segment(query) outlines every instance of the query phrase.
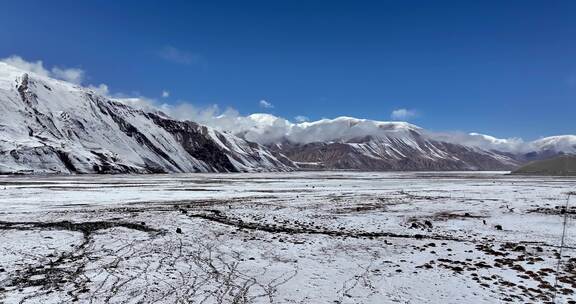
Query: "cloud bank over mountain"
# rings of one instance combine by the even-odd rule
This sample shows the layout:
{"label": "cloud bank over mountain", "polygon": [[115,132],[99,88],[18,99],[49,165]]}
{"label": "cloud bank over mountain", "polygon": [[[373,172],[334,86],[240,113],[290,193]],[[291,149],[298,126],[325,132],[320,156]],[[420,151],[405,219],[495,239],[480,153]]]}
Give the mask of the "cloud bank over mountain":
{"label": "cloud bank over mountain", "polygon": [[379,121],[349,117],[340,117],[332,119],[323,119],[315,121],[293,121],[266,113],[257,113],[245,116],[232,108],[222,110],[216,105],[200,108],[185,102],[175,105],[160,103],[150,99],[137,98],[119,100],[128,104],[150,111],[160,111],[171,117],[181,120],[191,120],[211,127],[221,131],[232,133],[262,144],[270,144],[286,141],[303,144],[315,142],[343,142],[365,137],[383,137],[387,136],[398,137],[405,137],[408,132],[416,131],[426,138],[489,150],[494,150],[513,153],[522,153],[545,148],[557,151],[572,151],[576,154],[576,136],[570,135],[548,137],[533,141],[525,141],[520,138],[498,138],[488,135],[453,131],[441,132],[426,130],[416,125],[405,122],[393,122]]}
{"label": "cloud bank over mountain", "polygon": [[81,84],[84,79],[85,73],[82,69],[76,68],[71,68],[53,67],[50,69],[45,68],[42,60],[34,61],[25,61],[22,57],[15,55],[0,59],[0,61],[4,62],[10,65],[26,71],[32,72],[41,76],[54,78],[70,82],[76,84]]}
{"label": "cloud bank over mountain", "polygon": [[147,111],[159,111],[170,117],[180,120],[190,120],[226,132],[241,136],[248,140],[263,144],[271,144],[286,141],[294,143],[305,144],[315,142],[343,142],[366,137],[406,137],[407,132],[414,131],[429,139],[475,147],[487,150],[494,150],[512,153],[525,153],[535,150],[548,149],[559,152],[564,151],[576,153],[576,135],[553,136],[531,141],[526,141],[520,138],[498,138],[484,134],[453,131],[437,131],[427,130],[411,123],[396,121],[392,122],[346,117],[339,117],[332,119],[323,119],[315,121],[305,121],[301,119],[290,120],[267,113],[256,113],[245,116],[235,109],[231,108],[221,109],[217,104],[205,107],[197,107],[190,103],[182,102],[175,105],[160,102],[142,97],[136,98],[120,98],[116,100]]}

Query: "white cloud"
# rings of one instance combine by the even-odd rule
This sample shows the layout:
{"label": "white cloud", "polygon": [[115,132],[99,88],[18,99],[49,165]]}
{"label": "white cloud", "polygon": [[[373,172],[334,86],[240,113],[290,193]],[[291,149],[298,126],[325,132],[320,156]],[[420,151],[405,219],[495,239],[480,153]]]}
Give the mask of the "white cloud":
{"label": "white cloud", "polygon": [[109,94],[109,89],[107,85],[105,84],[101,84],[97,86],[89,85],[88,88],[92,90],[98,94],[106,96],[110,95]]}
{"label": "white cloud", "polygon": [[70,82],[76,84],[81,84],[84,79],[85,72],[81,69],[77,68],[68,68],[54,67],[50,69],[45,68],[42,60],[34,61],[25,61],[22,57],[15,55],[9,57],[1,59],[0,60],[1,61],[18,68],[26,71],[34,73],[41,76],[54,78]]}
{"label": "white cloud", "polygon": [[531,145],[520,138],[508,138],[504,139],[482,134],[476,133],[452,132],[440,132],[424,131],[427,136],[436,140],[458,144],[474,147],[476,147],[487,150],[496,150],[506,152],[530,151]]}
{"label": "white cloud", "polygon": [[175,63],[187,65],[199,63],[201,60],[201,56],[184,50],[182,50],[172,46],[165,46],[160,52],[160,57],[168,61]]}
{"label": "white cloud", "polygon": [[297,121],[295,122],[305,122],[309,121],[309,118],[307,116],[299,115],[293,118]]}
{"label": "white cloud", "polygon": [[136,97],[114,97],[110,99],[120,102],[130,106],[134,108],[149,112],[155,112],[160,111],[165,112],[162,110],[169,110],[169,106],[166,104],[162,104],[153,99],[148,98],[141,96]]}
{"label": "white cloud", "polygon": [[[19,56],[15,55],[1,59],[0,60],[1,61],[25,71],[30,72],[45,77],[49,77],[65,81],[82,86],[86,75],[84,70],[77,68],[70,68],[56,67],[49,68],[45,67],[42,60],[34,61],[28,61]],[[109,87],[105,84],[94,85],[90,84],[84,85],[98,94],[106,96],[110,95]]]}
{"label": "white cloud", "polygon": [[9,57],[1,59],[0,60],[1,61],[18,68],[23,70],[37,74],[42,76],[49,77],[50,75],[50,71],[44,68],[42,60],[34,61],[27,61],[19,56],[14,55]]}
{"label": "white cloud", "polygon": [[266,100],[260,100],[259,103],[260,107],[267,109],[274,108],[274,105]]}
{"label": "white cloud", "polygon": [[51,73],[52,77],[66,81],[76,84],[81,84],[84,78],[84,74],[85,74],[83,70],[76,68],[69,68],[67,69],[63,68],[56,67],[52,68]]}
{"label": "white cloud", "polygon": [[170,92],[166,90],[163,90],[161,94],[162,98],[168,98],[170,96]]}
{"label": "white cloud", "polygon": [[391,117],[394,120],[409,120],[417,116],[417,112],[413,110],[410,110],[403,108],[399,109],[397,109],[393,111],[392,110]]}
{"label": "white cloud", "polygon": [[297,143],[304,143],[349,140],[371,136],[406,136],[406,131],[419,128],[408,123],[384,122],[346,117],[340,117],[333,119],[325,119],[309,122],[302,121],[306,117],[299,117],[297,122],[292,122],[286,119],[269,114],[259,113],[246,116],[241,115],[237,110],[230,108],[223,110],[217,105],[212,105],[204,107],[198,107],[185,101],[175,105],[144,98],[126,98],[119,101],[147,111],[160,111],[177,120],[188,120],[217,129],[221,131],[226,131],[254,142],[265,144],[286,140]]}

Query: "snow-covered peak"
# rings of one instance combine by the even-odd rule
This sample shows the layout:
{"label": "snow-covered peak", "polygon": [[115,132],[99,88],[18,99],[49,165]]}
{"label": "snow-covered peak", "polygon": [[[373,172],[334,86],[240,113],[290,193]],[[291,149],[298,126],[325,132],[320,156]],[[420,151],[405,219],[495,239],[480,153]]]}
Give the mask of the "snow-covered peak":
{"label": "snow-covered peak", "polygon": [[1,61],[0,62],[0,89],[7,90],[14,87],[16,83],[17,82],[15,82],[18,77],[22,77],[26,72],[20,70],[8,64]]}
{"label": "snow-covered peak", "polygon": [[237,116],[233,118],[223,115],[202,122],[218,129],[231,132],[242,136],[249,140],[265,144],[287,141],[294,143],[301,143],[345,141],[363,137],[407,137],[411,131],[419,132],[422,128],[405,122],[387,122],[341,116],[333,119],[325,119],[309,122],[294,123],[286,119],[269,114],[257,113],[246,116]]}
{"label": "snow-covered peak", "polygon": [[527,150],[528,146],[526,142],[519,138],[498,138],[493,136],[477,133],[470,133],[468,134],[452,134],[452,138],[448,139],[447,141],[455,143],[479,148],[487,150],[494,150],[504,152],[519,152],[523,150]]}
{"label": "snow-covered peak", "polygon": [[397,138],[403,138],[411,136],[410,132],[417,132],[422,129],[412,124],[401,122],[388,122],[354,118],[352,117],[339,117],[334,119],[324,119],[316,121],[299,123],[294,125],[288,138],[292,141],[301,143],[318,142],[347,141],[358,138],[373,137],[388,138],[392,137]]}
{"label": "snow-covered peak", "polygon": [[488,135],[476,133],[470,133],[469,135],[486,141],[493,144],[509,144],[511,140],[510,139],[506,139],[498,138]]}
{"label": "snow-covered peak", "polygon": [[547,137],[532,141],[525,141],[520,138],[498,138],[488,135],[476,133],[439,133],[427,132],[428,137],[436,140],[474,147],[486,150],[514,153],[521,153],[519,154],[534,152],[550,151],[558,153],[567,153],[571,154],[576,153],[576,135],[564,135]]}
{"label": "snow-covered peak", "polygon": [[557,152],[572,153],[576,153],[576,135],[562,135],[556,136],[547,137],[536,140],[532,143],[534,147],[540,150],[551,150]]}
{"label": "snow-covered peak", "polygon": [[9,64],[0,60],[0,89],[5,90],[10,90],[15,89],[17,85],[25,75],[30,78],[45,84],[49,84],[58,88],[70,91],[76,90],[76,91],[81,89],[81,87],[71,83],[64,81],[55,79],[48,76],[25,70]]}
{"label": "snow-covered peak", "polygon": [[147,112],[131,107],[128,99],[119,102],[98,94],[93,90],[37,73],[26,71],[0,61],[0,173],[52,173],[177,172],[242,171],[289,170],[290,161],[280,160],[265,148],[230,135],[225,135],[194,123],[173,120],[158,114],[157,110]]}
{"label": "snow-covered peak", "polygon": [[386,121],[380,121],[343,116],[332,119],[323,119],[316,121],[299,123],[298,125],[304,128],[323,126],[332,125],[337,125],[343,127],[350,128],[354,128],[354,127],[371,129],[394,130],[421,130],[421,128],[412,124],[406,122],[392,121],[394,122]]}
{"label": "snow-covered peak", "polygon": [[284,119],[270,114],[264,113],[255,113],[248,116],[247,117],[258,125],[265,126],[272,126],[279,123],[288,125],[291,123],[290,122]]}

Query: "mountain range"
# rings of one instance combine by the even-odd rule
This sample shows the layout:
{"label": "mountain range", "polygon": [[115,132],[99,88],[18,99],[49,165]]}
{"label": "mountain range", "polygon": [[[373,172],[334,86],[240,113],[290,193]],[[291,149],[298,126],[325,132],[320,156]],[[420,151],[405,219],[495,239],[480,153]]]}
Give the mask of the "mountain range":
{"label": "mountain range", "polygon": [[100,95],[93,90],[63,81],[25,71],[0,61],[0,174],[51,173],[165,173],[282,171],[302,169],[397,170],[511,170],[529,161],[567,154],[576,154],[576,136],[569,135],[549,137],[530,142],[513,139],[499,139],[482,134],[444,133],[432,132],[405,122],[384,122],[346,117],[299,123],[294,123],[269,114],[229,117],[222,115],[206,120],[193,121],[176,119],[162,111],[130,105],[122,100]]}

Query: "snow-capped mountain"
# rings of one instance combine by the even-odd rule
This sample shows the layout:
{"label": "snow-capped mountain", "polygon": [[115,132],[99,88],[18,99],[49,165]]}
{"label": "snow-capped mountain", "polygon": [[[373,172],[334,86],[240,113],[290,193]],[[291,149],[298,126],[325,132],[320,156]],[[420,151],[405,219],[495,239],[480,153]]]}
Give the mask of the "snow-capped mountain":
{"label": "snow-capped mountain", "polygon": [[576,154],[576,135],[563,135],[559,136],[553,136],[539,139],[533,142],[532,143],[534,151],[551,151],[569,154]]}
{"label": "snow-capped mountain", "polygon": [[199,117],[199,122],[218,129],[232,132],[252,141],[264,144],[275,144],[285,142],[300,144],[318,143],[341,142],[369,136],[376,138],[382,137],[409,138],[412,134],[417,133],[426,139],[477,148],[482,150],[493,151],[515,154],[538,152],[549,150],[559,153],[576,153],[576,135],[551,136],[533,141],[525,141],[519,138],[498,138],[488,135],[476,133],[450,132],[434,132],[406,122],[369,120],[350,117],[340,117],[333,119],[324,119],[310,122],[294,123],[282,118],[269,114],[259,113],[246,116],[232,115],[234,116],[222,115],[210,117]]}
{"label": "snow-capped mountain", "polygon": [[[237,136],[263,144],[294,161],[299,167],[309,169],[344,169],[367,170],[488,170],[511,169],[518,166],[519,162],[508,155],[494,151],[482,149],[478,147],[461,145],[444,140],[438,140],[424,129],[406,122],[386,122],[348,117],[339,117],[335,119],[323,119],[318,121],[295,124],[281,118],[268,114],[253,114],[246,117],[238,116],[233,118],[222,116],[215,117],[205,122],[221,129],[234,131]],[[233,130],[226,127],[234,126]]]}
{"label": "snow-capped mountain", "polygon": [[506,170],[515,168],[529,160],[542,159],[564,154],[576,154],[576,136],[570,135],[549,137],[526,143],[520,139],[500,139],[483,134],[443,133],[431,132],[407,122],[387,122],[345,117],[298,123],[268,114],[254,114],[247,116],[235,116],[219,115],[195,122],[173,119],[175,113],[166,114],[151,107],[139,108],[131,106],[139,102],[111,99],[86,88],[19,69],[0,61],[0,173],[123,173],[268,171],[302,169],[410,170]]}
{"label": "snow-capped mountain", "polygon": [[0,62],[0,173],[139,173],[162,172],[218,172],[288,170],[294,165],[280,155],[275,155],[263,146],[189,121],[176,121],[159,112],[145,112],[99,95],[93,91],[69,83],[30,73]]}
{"label": "snow-capped mountain", "polygon": [[285,155],[302,167],[322,169],[387,170],[401,171],[410,170],[507,170],[517,167],[520,162],[509,156],[498,152],[431,139],[424,130],[411,124],[396,122],[378,122],[348,118],[339,118],[334,120],[327,120],[306,125],[305,129],[313,134],[321,129],[334,127],[324,125],[334,123],[337,127],[333,129],[344,136],[321,142],[296,143],[288,140],[278,144],[271,144],[270,147]]}
{"label": "snow-capped mountain", "polygon": [[[384,170],[507,170],[512,169],[530,160],[547,158],[562,154],[576,153],[573,142],[574,136],[562,136],[546,138],[529,143],[517,138],[503,139],[476,133],[445,133],[431,132],[412,124],[404,122],[387,122],[347,117],[341,117],[310,122],[296,123],[268,114],[253,114],[246,117],[236,117],[232,119],[236,135],[264,144],[293,160],[301,167],[308,168],[331,169]],[[220,116],[205,122],[221,128],[231,124],[230,118]]]}

